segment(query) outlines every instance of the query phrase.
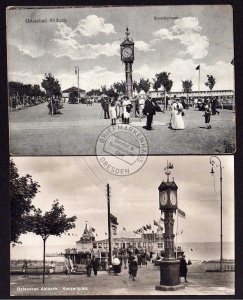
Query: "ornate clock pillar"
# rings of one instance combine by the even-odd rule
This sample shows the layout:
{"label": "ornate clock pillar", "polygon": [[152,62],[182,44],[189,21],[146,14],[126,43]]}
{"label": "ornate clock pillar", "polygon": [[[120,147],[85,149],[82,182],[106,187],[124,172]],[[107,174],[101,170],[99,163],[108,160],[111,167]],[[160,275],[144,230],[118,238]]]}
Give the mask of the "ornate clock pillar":
{"label": "ornate clock pillar", "polygon": [[125,71],[126,87],[127,95],[131,101],[132,98],[133,92],[132,72],[132,66],[134,59],[134,43],[132,39],[130,40],[128,36],[131,35],[127,27],[126,32],[126,37],[122,43],[120,44],[121,56],[121,61],[125,63]]}
{"label": "ornate clock pillar", "polygon": [[167,176],[167,180],[165,183],[163,180],[159,187],[159,208],[164,215],[164,225],[165,229],[164,238],[164,244],[165,252],[163,260],[160,263],[160,284],[154,288],[157,290],[164,290],[162,291],[183,289],[186,287],[180,284],[179,273],[179,260],[176,259],[174,250],[175,246],[174,243],[174,239],[175,235],[173,231],[174,225],[174,221],[173,216],[177,209],[177,190],[178,188],[174,180],[170,181],[168,176],[172,173],[168,169],[173,169],[173,165],[167,162],[167,166],[165,169],[165,173]]}

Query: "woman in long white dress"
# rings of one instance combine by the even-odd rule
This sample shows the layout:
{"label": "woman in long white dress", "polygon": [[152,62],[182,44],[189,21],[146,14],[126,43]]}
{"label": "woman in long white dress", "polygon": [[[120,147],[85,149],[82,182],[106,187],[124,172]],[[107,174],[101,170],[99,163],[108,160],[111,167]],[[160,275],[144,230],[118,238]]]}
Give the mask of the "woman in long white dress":
{"label": "woman in long white dress", "polygon": [[183,117],[184,113],[183,111],[183,107],[181,103],[180,104],[179,100],[178,98],[174,104],[173,102],[172,109],[171,127],[173,129],[185,129],[185,127]]}

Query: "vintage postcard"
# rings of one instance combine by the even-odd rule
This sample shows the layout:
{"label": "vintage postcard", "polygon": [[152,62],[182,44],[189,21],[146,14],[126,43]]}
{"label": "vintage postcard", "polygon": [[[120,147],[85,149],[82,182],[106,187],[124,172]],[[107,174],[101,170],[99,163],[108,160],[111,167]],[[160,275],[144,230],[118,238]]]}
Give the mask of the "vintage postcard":
{"label": "vintage postcard", "polygon": [[[9,99],[10,154],[15,156],[62,155],[91,155],[118,156],[121,160],[126,156],[130,156],[128,164],[133,164],[135,155],[200,154],[215,154],[234,153],[236,149],[235,110],[234,73],[233,12],[231,6],[223,5],[181,6],[86,7],[65,7],[61,8],[49,7],[9,7],[6,12],[7,18],[7,47]],[[146,139],[144,152],[140,149]]]}
{"label": "vintage postcard", "polygon": [[[143,168],[129,176],[115,176],[102,167],[95,156],[61,157],[13,157],[10,166],[11,215],[11,259],[10,268],[11,296],[25,297],[48,296],[88,296],[92,295],[131,296],[138,295],[167,297],[176,295],[191,296],[223,296],[235,295],[234,218],[234,156],[217,156],[149,156]],[[121,167],[122,161],[117,159],[117,168]]]}

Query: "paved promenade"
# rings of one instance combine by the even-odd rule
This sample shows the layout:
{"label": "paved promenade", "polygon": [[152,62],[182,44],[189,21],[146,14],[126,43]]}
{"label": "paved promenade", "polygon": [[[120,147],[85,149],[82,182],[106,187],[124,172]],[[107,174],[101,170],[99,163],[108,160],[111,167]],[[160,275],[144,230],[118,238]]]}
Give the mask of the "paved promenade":
{"label": "paved promenade", "polygon": [[[216,281],[212,275],[214,273],[203,272],[199,277],[195,270],[192,269],[188,271],[188,282],[184,284],[184,279],[182,279],[185,289],[174,291],[161,291],[155,290],[155,286],[159,285],[160,277],[160,272],[158,267],[154,267],[152,263],[148,263],[147,267],[138,268],[138,273],[135,281],[131,280],[128,275],[127,269],[122,271],[118,276],[111,275],[104,271],[98,272],[98,276],[95,278],[92,272],[92,277],[89,278],[85,275],[76,275],[72,274],[70,277],[63,275],[54,275],[50,278],[46,277],[44,286],[42,283],[42,277],[38,278],[31,276],[28,278],[16,275],[11,276],[11,296],[59,296],[96,295],[107,295],[111,296],[120,295],[126,295],[131,296],[138,295],[153,296],[157,295],[166,296],[178,296],[201,295],[205,296],[218,295],[234,295],[234,287],[225,286],[223,282],[234,278],[234,272],[218,273]],[[204,278],[204,280],[199,279],[200,276]]]}
{"label": "paved promenade", "polygon": [[[44,103],[37,106],[30,107],[17,111],[12,111],[9,113],[10,125],[10,150],[13,155],[96,155],[95,150],[96,142],[100,133],[111,124],[110,120],[102,118],[101,114],[102,112],[100,103],[96,103],[92,106],[88,106],[84,104],[71,104],[65,103],[61,115],[53,116],[48,115],[47,103]],[[220,114],[211,117],[211,121],[212,129],[207,130],[204,121],[203,112],[191,108],[185,111],[184,121],[186,126],[185,130],[172,130],[168,128],[170,119],[171,111],[156,113],[153,124],[154,130],[148,131],[142,128],[146,122],[146,117],[140,121],[134,118],[130,120],[132,125],[136,127],[143,132],[148,142],[149,148],[149,154],[207,154],[224,153],[225,147],[222,142],[224,140],[235,142],[235,133],[234,112],[230,110],[225,110],[219,109]]]}

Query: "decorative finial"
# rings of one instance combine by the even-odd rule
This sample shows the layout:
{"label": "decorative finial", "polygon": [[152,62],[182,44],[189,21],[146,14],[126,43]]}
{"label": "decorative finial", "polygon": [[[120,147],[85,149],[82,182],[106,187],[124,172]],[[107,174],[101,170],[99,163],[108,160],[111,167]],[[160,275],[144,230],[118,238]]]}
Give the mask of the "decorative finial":
{"label": "decorative finial", "polygon": [[128,27],[126,29],[125,35],[126,33],[126,38],[128,41],[129,38],[128,37],[130,34]]}
{"label": "decorative finial", "polygon": [[173,164],[172,164],[167,161],[167,167],[164,168],[165,172],[165,173],[167,176],[167,182],[169,182],[169,175],[172,173],[168,170],[170,169],[173,169]]}

